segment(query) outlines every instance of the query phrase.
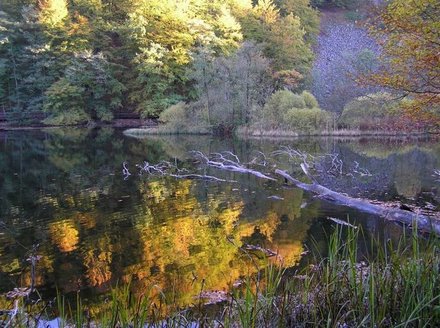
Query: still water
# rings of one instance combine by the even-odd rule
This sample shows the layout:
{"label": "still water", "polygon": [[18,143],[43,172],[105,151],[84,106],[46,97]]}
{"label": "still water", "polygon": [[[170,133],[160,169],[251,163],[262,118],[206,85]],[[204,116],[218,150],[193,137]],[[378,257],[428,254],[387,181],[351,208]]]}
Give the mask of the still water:
{"label": "still water", "polygon": [[[299,189],[286,186],[281,182],[266,181],[247,175],[210,171],[202,172],[237,181],[232,183],[139,176],[135,164],[145,162],[156,163],[162,160],[177,162],[191,170],[190,150],[199,150],[207,154],[224,151],[232,151],[244,162],[249,162],[261,153],[269,154],[285,145],[312,154],[329,167],[331,159],[324,154],[337,154],[343,164],[342,173],[322,171],[320,182],[331,188],[351,195],[384,200],[395,200],[438,208],[440,196],[434,170],[440,167],[440,143],[432,140],[334,139],[311,138],[288,140],[244,140],[218,139],[206,136],[152,137],[138,139],[126,136],[120,131],[107,128],[88,130],[63,128],[40,131],[1,132],[0,138],[0,295],[18,286],[30,286],[32,278],[28,258],[31,253],[39,256],[34,279],[35,286],[43,298],[50,299],[58,290],[69,297],[80,291],[92,314],[98,314],[113,287],[130,283],[134,293],[144,293],[151,288],[181,307],[197,303],[196,295],[202,290],[227,290],[242,277],[254,273],[267,263],[260,254],[255,254],[256,261],[250,261],[247,253],[241,249],[247,245],[259,246],[275,251],[285,267],[292,267],[300,263],[309,250],[325,253],[325,238],[336,225],[326,217],[345,219],[363,228],[367,236],[397,238],[402,232],[402,226],[322,201]],[[125,180],[121,167],[125,161],[132,174]],[[285,168],[299,172],[285,163]]]}

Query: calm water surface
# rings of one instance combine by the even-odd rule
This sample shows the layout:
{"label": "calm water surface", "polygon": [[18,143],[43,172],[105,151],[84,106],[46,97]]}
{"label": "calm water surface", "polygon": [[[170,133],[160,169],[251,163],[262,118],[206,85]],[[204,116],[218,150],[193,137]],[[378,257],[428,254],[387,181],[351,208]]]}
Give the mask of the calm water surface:
{"label": "calm water surface", "polygon": [[[440,143],[427,140],[402,141],[377,139],[338,140],[334,139],[252,140],[243,141],[205,137],[151,137],[141,140],[125,136],[121,132],[110,129],[54,129],[45,131],[11,132],[0,134],[0,294],[19,286],[29,286],[31,282],[30,266],[27,260],[33,249],[41,257],[36,268],[35,285],[44,298],[54,297],[57,288],[69,297],[80,291],[93,313],[99,313],[112,287],[130,282],[134,292],[141,294],[155,286],[167,298],[184,307],[197,302],[195,297],[200,290],[227,290],[244,275],[255,273],[257,269],[240,247],[248,244],[267,248],[278,252],[284,266],[291,267],[299,263],[310,248],[325,253],[325,237],[335,226],[328,216],[344,219],[349,216],[351,222],[364,228],[367,236],[397,238],[402,231],[401,226],[319,200],[297,188],[288,188],[280,182],[267,182],[248,175],[228,174],[211,170],[206,173],[238,181],[234,183],[224,183],[157,177],[138,176],[135,164],[145,161],[152,163],[169,160],[191,168],[188,151],[197,150],[210,153],[228,150],[234,152],[244,162],[250,162],[260,151],[267,154],[285,145],[318,156],[333,152],[343,161],[343,174],[323,174],[319,180],[329,187],[352,195],[426,205],[436,208],[440,199],[439,183],[433,176],[434,170],[440,167]],[[122,162],[127,162],[132,174],[127,180],[122,174]],[[331,158],[323,156],[322,170],[331,169]],[[265,262],[260,254],[255,254],[258,265],[262,269]],[[371,176],[361,175],[359,168],[369,172]],[[298,173],[297,168],[284,164],[286,168]]]}

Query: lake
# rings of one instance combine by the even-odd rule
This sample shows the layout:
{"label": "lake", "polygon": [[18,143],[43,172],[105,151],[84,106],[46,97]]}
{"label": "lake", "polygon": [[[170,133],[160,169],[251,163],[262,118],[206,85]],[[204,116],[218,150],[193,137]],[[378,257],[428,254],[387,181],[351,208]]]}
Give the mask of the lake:
{"label": "lake", "polygon": [[[260,140],[221,139],[208,136],[152,136],[141,139],[125,136],[122,131],[109,128],[92,129],[64,128],[58,129],[0,132],[0,294],[19,286],[24,287],[33,283],[42,297],[49,301],[58,291],[73,299],[79,290],[92,315],[98,315],[105,306],[112,288],[129,284],[134,292],[160,295],[164,301],[183,307],[197,303],[199,291],[229,290],[245,276],[255,274],[270,262],[277,261],[290,268],[305,266],[314,254],[326,254],[327,237],[337,224],[328,217],[345,220],[362,227],[366,238],[363,248],[367,251],[371,239],[398,239],[404,230],[400,225],[321,200],[312,195],[278,181],[263,180],[251,175],[223,172],[210,168],[204,169],[195,163],[189,151],[198,150],[206,154],[231,151],[244,163],[261,163],[274,151],[287,147],[311,154],[316,159],[318,180],[329,188],[354,196],[382,200],[396,201],[437,209],[440,199],[439,182],[435,173],[440,166],[440,142],[428,139],[359,138],[355,139],[315,138]],[[168,161],[197,174],[208,174],[235,182],[179,179],[167,176],[139,176],[136,164]],[[297,165],[279,159],[277,165],[304,179]],[[35,254],[39,259],[33,276],[28,258]],[[277,254],[268,260],[263,256],[267,249]],[[128,178],[122,174],[124,161],[131,174]]]}

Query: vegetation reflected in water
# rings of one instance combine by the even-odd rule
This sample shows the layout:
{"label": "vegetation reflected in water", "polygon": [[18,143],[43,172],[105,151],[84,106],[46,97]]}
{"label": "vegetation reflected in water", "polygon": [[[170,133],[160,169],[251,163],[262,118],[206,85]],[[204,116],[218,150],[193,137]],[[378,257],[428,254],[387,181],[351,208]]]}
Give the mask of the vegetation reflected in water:
{"label": "vegetation reflected in water", "polygon": [[[209,153],[230,149],[244,160],[250,160],[255,151],[270,152],[286,144],[314,154],[338,153],[345,163],[358,162],[374,174],[370,178],[325,178],[326,184],[352,194],[389,199],[399,198],[415,202],[428,202],[437,207],[438,197],[435,180],[430,176],[438,165],[440,148],[437,143],[427,142],[387,143],[370,141],[365,143],[319,139],[275,141],[244,141],[211,139],[199,137],[132,139],[110,129],[85,130],[73,129],[52,129],[18,134],[13,132],[0,135],[0,215],[2,222],[0,233],[0,292],[5,293],[18,285],[29,286],[32,278],[26,258],[33,245],[39,244],[37,253],[42,256],[37,266],[35,285],[45,298],[54,296],[56,287],[65,295],[80,290],[94,316],[106,306],[103,301],[113,286],[129,283],[135,293],[142,294],[155,285],[154,293],[161,292],[165,299],[180,307],[194,304],[198,293],[203,290],[227,290],[241,277],[255,273],[268,263],[261,257],[256,257],[257,265],[239,248],[245,244],[258,245],[278,252],[285,267],[298,264],[311,239],[315,240],[314,247],[323,247],[322,237],[331,224],[325,217],[329,215],[345,218],[348,213],[374,235],[378,232],[392,237],[399,235],[400,229],[376,219],[319,201],[297,189],[281,188],[279,184],[261,181],[245,175],[227,175],[237,183],[217,183],[195,180],[176,180],[168,177],[151,179],[134,175],[125,181],[120,170],[125,160],[135,172],[134,164],[145,161],[174,160],[188,166],[188,151],[196,149]],[[270,198],[273,194],[285,200]]]}

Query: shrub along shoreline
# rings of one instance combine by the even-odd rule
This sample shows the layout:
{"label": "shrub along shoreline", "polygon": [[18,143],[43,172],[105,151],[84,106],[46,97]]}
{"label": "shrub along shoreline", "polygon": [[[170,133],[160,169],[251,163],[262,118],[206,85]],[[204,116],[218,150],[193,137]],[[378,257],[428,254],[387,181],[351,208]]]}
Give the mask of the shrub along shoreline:
{"label": "shrub along shoreline", "polygon": [[332,136],[397,136],[420,135],[431,133],[438,133],[436,110],[424,112],[424,117],[420,114],[417,122],[413,122],[411,117],[406,115],[405,107],[411,107],[411,100],[397,100],[389,93],[377,93],[356,98],[347,104],[339,117],[332,113],[321,109],[315,97],[308,91],[297,93],[287,90],[279,90],[272,94],[263,106],[254,106],[249,110],[245,120],[240,116],[234,115],[235,111],[230,109],[226,112],[221,108],[209,108],[198,103],[178,103],[166,109],[159,117],[160,124],[157,128],[139,129],[131,129],[125,132],[129,135],[138,136],[153,134],[205,134],[262,137]]}

